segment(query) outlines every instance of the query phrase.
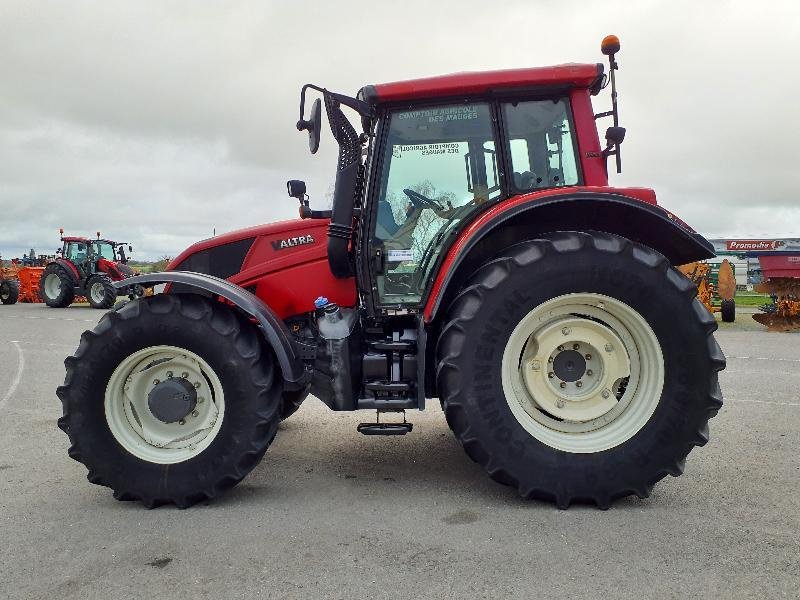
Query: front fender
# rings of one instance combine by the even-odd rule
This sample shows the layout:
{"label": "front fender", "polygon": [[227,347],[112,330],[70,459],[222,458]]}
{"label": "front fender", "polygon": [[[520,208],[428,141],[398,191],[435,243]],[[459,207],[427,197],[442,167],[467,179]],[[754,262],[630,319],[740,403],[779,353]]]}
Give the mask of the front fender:
{"label": "front fender", "polygon": [[297,389],[305,386],[308,377],[292,343],[290,332],[286,326],[265,303],[252,293],[223,279],[204,274],[179,271],[164,272],[134,276],[114,283],[117,290],[136,285],[146,288],[165,283],[175,283],[226,299],[243,312],[257,320],[259,326],[266,340],[276,354],[281,371],[288,388]]}

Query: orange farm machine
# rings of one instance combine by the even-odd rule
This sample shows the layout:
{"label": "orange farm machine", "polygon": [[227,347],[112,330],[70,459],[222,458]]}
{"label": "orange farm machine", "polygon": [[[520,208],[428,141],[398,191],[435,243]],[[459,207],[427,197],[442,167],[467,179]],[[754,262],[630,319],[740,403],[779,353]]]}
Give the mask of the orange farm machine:
{"label": "orange farm machine", "polygon": [[761,267],[762,281],[755,286],[756,291],[770,295],[773,303],[762,305],[760,314],[753,315],[753,319],[765,326],[772,331],[787,331],[800,329],[800,254],[780,254],[766,255],[757,256]]}
{"label": "orange farm machine", "polygon": [[[720,265],[715,278],[713,265],[706,262],[693,262],[677,267],[680,271],[690,279],[698,287],[698,298],[710,313],[720,312],[723,322],[735,322],[735,300],[736,284],[734,271],[729,259],[724,259]],[[715,296],[719,298],[719,303],[715,304]]]}
{"label": "orange farm machine", "polygon": [[37,256],[32,249],[30,254],[4,262],[0,259],[0,303],[8,306],[17,302],[26,303],[38,303],[42,301],[39,291],[39,282],[46,263],[52,258],[44,255]]}

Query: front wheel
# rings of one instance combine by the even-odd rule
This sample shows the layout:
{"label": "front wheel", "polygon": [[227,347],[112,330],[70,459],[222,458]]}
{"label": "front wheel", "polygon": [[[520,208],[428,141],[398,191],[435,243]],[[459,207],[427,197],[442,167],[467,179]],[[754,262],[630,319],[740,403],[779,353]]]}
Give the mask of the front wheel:
{"label": "front wheel", "polygon": [[574,501],[590,501],[605,509],[615,499],[632,494],[646,498],[654,484],[668,474],[679,476],[691,447],[708,442],[707,423],[723,403],[716,376],[726,363],[713,337],[716,321],[695,298],[696,288],[656,251],[609,234],[562,233],[518,245],[477,271],[451,306],[438,346],[438,384],[447,420],[469,455],[496,480],[516,487],[522,496],[551,500],[564,509]]}
{"label": "front wheel", "polygon": [[282,397],[282,380],[270,350],[265,345],[256,328],[232,309],[196,295],[160,295],[130,302],[119,310],[107,313],[93,330],[85,333],[76,354],[65,361],[67,373],[64,385],[57,390],[65,411],[58,424],[71,438],[70,456],[87,466],[89,482],[110,487],[119,500],[139,500],[150,508],[167,502],[183,507],[212,498],[241,481],[258,463],[276,434]]}
{"label": "front wheel", "polygon": [[88,281],[87,290],[88,292],[87,297],[90,304],[93,308],[100,309],[108,309],[112,307],[117,297],[117,292],[110,278],[104,275],[95,275]]}

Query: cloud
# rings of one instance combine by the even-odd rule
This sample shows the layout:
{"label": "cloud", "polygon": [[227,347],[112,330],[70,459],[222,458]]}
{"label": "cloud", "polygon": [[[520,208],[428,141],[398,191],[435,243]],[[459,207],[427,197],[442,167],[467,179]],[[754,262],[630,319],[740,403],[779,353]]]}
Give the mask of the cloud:
{"label": "cloud", "polygon": [[[0,224],[0,250],[7,258],[33,247],[43,252],[56,247],[58,226],[76,234],[95,232],[133,242],[137,257],[173,256],[197,238],[251,224],[294,217],[297,205],[284,194],[285,179],[306,178],[313,202],[321,206],[334,175],[335,147],[326,131],[319,154],[310,157],[305,140],[296,130],[299,86],[309,81],[352,94],[363,84],[457,71],[602,60],[597,48],[602,35],[613,32],[622,38],[619,79],[622,124],[629,128],[623,151],[625,173],[611,178],[615,184],[654,186],[662,202],[700,231],[714,236],[800,235],[800,208],[796,199],[800,173],[794,166],[795,102],[800,88],[795,72],[800,13],[791,3],[603,2],[503,2],[384,3],[142,2],[6,2],[0,9]],[[608,106],[608,95],[594,101],[599,111]]]}

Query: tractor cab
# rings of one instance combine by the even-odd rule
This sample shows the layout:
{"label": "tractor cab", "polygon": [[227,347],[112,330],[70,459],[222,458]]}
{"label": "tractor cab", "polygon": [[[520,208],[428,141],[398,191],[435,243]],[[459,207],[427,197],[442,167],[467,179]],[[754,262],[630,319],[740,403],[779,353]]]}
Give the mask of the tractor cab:
{"label": "tractor cab", "polygon": [[[450,235],[477,213],[486,210],[509,195],[577,184],[579,180],[573,128],[567,98],[447,103],[420,109],[399,108],[386,113],[385,143],[380,157],[381,167],[376,173],[376,205],[374,234],[370,241],[371,254],[376,257],[374,275],[379,306],[412,305],[420,302],[433,269]],[[497,109],[504,115],[501,122],[493,116]],[[500,139],[508,140],[505,148]]]}
{"label": "tractor cab", "polygon": [[[606,159],[618,153],[624,130],[617,125],[615,92],[612,112],[593,114],[590,98],[615,79],[606,76],[603,64],[568,64],[559,66],[476,73],[465,73],[363,87],[355,99],[308,83],[302,90],[299,130],[309,132],[309,146],[314,153],[320,144],[320,101],[315,101],[308,121],[304,114],[307,90],[321,91],[333,135],[339,145],[339,161],[332,211],[310,211],[304,185],[300,199],[302,217],[330,218],[328,256],[333,274],[341,279],[356,275],[366,308],[375,315],[397,310],[422,311],[431,296],[439,269],[454,241],[478,216],[514,198],[555,193],[570,188],[608,185]],[[608,129],[606,149],[601,148],[594,120],[613,115],[616,126]],[[353,109],[360,117],[361,134],[343,114],[342,107]],[[611,73],[616,68],[611,47]]]}
{"label": "tractor cab", "polygon": [[62,238],[63,244],[60,253],[62,258],[72,263],[81,275],[85,277],[94,272],[94,249],[92,245],[92,240],[85,238],[66,237]]}

